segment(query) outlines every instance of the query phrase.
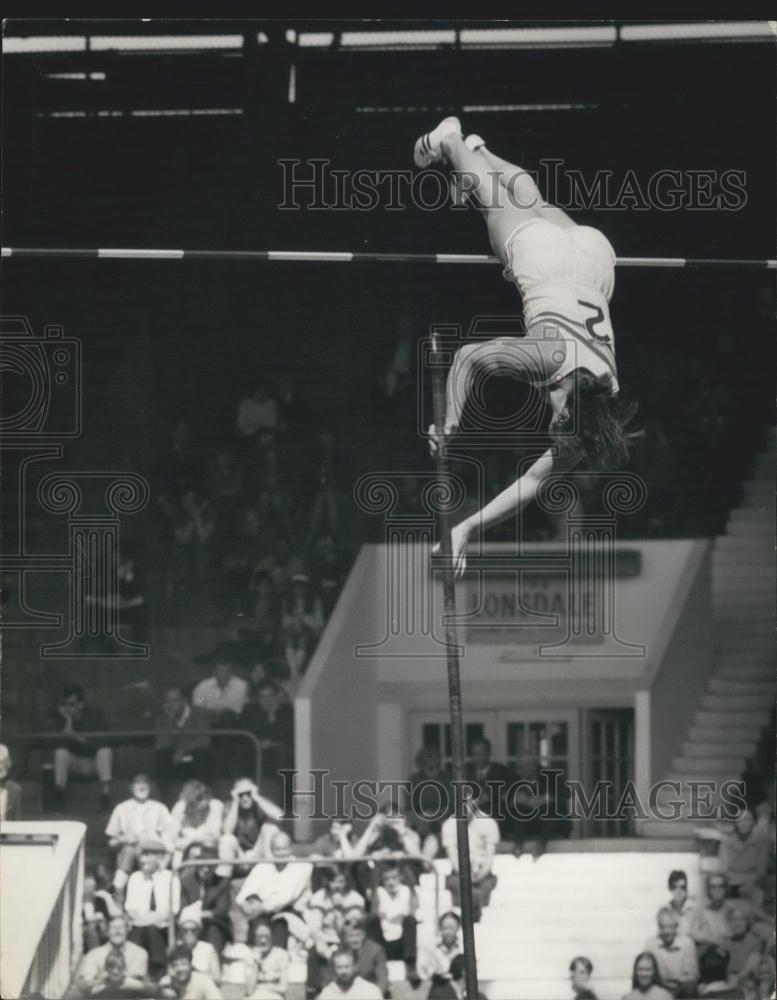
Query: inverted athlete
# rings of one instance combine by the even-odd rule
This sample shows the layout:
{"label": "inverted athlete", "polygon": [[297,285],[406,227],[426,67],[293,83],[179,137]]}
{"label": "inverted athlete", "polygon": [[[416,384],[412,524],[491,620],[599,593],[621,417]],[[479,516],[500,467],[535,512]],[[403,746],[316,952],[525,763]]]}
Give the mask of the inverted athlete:
{"label": "inverted athlete", "polygon": [[441,435],[455,434],[476,373],[512,373],[542,390],[553,414],[548,428],[553,444],[524,474],[479,511],[455,526],[452,533],[453,555],[457,576],[465,569],[467,543],[475,531],[483,531],[531,503],[545,478],[581,463],[588,469],[610,469],[627,457],[626,423],[632,414],[619,403],[614,336],[608,309],[614,286],[615,252],[605,236],[595,228],[578,225],[561,209],[546,202],[527,171],[494,155],[478,135],[463,137],[459,118],[449,117],[415,143],[414,160],[420,169],[442,161],[449,163],[463,198],[474,201],[484,215],[491,247],[504,266],[504,278],[515,283],[523,302],[526,335],[464,345],[456,354],[447,381],[445,427],[430,427],[432,451],[437,449]]}

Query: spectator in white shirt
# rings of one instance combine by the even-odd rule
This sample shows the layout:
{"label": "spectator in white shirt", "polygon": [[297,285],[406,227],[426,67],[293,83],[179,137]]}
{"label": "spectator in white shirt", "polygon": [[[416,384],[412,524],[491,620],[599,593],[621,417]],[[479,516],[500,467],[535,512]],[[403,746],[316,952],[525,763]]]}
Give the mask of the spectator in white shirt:
{"label": "spectator in white shirt", "polygon": [[195,971],[208,975],[218,986],[221,982],[221,969],[219,957],[214,947],[210,942],[199,939],[202,928],[201,922],[193,917],[183,917],[179,922],[179,943],[190,949],[192,954],[192,966]]}
{"label": "spectator in white shirt", "polygon": [[233,674],[234,664],[234,656],[227,648],[217,650],[213,676],[204,679],[195,686],[192,695],[192,704],[210,713],[212,717],[223,719],[225,713],[230,713],[234,716],[240,716],[248,698],[248,682]]}
{"label": "spectator in white shirt", "polygon": [[140,869],[129,876],[126,888],[125,910],[133,925],[130,939],[148,952],[151,973],[158,973],[164,970],[167,941],[166,931],[171,919],[180,910],[180,883],[178,877],[168,870],[160,867],[166,852],[165,846],[159,841],[144,841],[140,846]]}
{"label": "spectator in white shirt", "polygon": [[118,804],[113,810],[105,831],[110,848],[117,851],[116,870],[113,881],[114,886],[120,893],[124,888],[130,875],[134,870],[140,857],[140,843],[145,840],[165,840],[170,823],[170,814],[165,804],[150,798],[151,782],[147,774],[136,774],[130,785],[132,797]]}
{"label": "spectator in white shirt", "polygon": [[261,431],[273,431],[277,430],[279,417],[277,404],[270,394],[266,386],[260,385],[251,396],[242,400],[238,408],[237,423],[238,430],[242,437],[247,438],[253,437]]}
{"label": "spectator in white shirt", "polygon": [[289,836],[279,829],[274,835],[270,845],[275,864],[260,863],[253,868],[246,879],[236,901],[245,916],[250,920],[263,916],[271,920],[274,944],[282,948],[287,947],[289,932],[306,944],[309,937],[309,931],[302,918],[309,898],[312,869],[312,865],[306,862],[291,862],[286,860],[292,856],[292,844]]}
{"label": "spectator in white shirt", "polygon": [[418,971],[422,979],[436,981],[451,981],[450,966],[454,957],[464,951],[460,935],[461,923],[459,916],[454,911],[449,911],[441,916],[438,923],[438,941],[435,947],[419,956]]}
{"label": "spectator in white shirt", "polygon": [[356,966],[353,953],[349,949],[341,948],[334,952],[331,960],[333,976],[333,980],[318,994],[318,1000],[340,1000],[345,997],[351,1000],[384,1000],[380,989],[374,984],[356,975]]}
{"label": "spectator in white shirt", "polygon": [[126,974],[144,981],[148,973],[149,957],[145,949],[128,940],[130,927],[126,914],[120,914],[111,918],[108,924],[108,942],[87,952],[83,959],[75,980],[75,986],[80,994],[87,995],[100,985],[105,977],[105,962],[110,955],[120,955],[125,963]]}
{"label": "spectator in white shirt", "polygon": [[417,898],[413,889],[403,882],[399,862],[388,861],[383,864],[380,877],[381,883],[377,888],[373,902],[374,912],[367,920],[368,935],[384,948],[388,961],[405,961],[408,979],[412,985],[417,985],[419,981],[416,970],[416,952],[417,924],[415,915],[417,908]]}
{"label": "spectator in white shirt", "polygon": [[171,822],[168,832],[167,843],[173,851],[173,868],[178,867],[185,851],[193,843],[216,847],[220,837],[223,818],[223,803],[212,797],[210,790],[200,781],[190,781],[185,783],[181,790],[179,799],[175,804],[171,812]]}
{"label": "spectator in white shirt", "polygon": [[[260,858],[270,858],[270,842],[283,815],[282,809],[260,794],[257,785],[249,778],[239,778],[231,790],[231,799],[224,817],[219,845],[219,856],[225,860],[242,862],[252,867]],[[217,871],[221,875],[233,875],[232,865],[225,865]]]}
{"label": "spectator in white shirt", "polygon": [[658,935],[646,943],[645,950],[652,952],[656,959],[663,986],[675,997],[691,998],[697,996],[696,989],[699,977],[696,950],[693,942],[688,936],[677,933],[679,921],[676,913],[668,907],[662,907],[657,914]]}
{"label": "spectator in white shirt", "polygon": [[[492,871],[493,859],[500,840],[499,827],[495,820],[485,815],[478,807],[475,801],[470,801],[466,806],[468,813],[468,835],[472,874],[473,901],[475,922],[479,921],[483,908],[487,906],[492,892],[498,880]],[[441,831],[441,839],[452,868],[452,874],[446,879],[446,886],[452,893],[454,906],[460,906],[460,891],[458,875],[458,858],[456,816],[451,816],[443,824]]]}

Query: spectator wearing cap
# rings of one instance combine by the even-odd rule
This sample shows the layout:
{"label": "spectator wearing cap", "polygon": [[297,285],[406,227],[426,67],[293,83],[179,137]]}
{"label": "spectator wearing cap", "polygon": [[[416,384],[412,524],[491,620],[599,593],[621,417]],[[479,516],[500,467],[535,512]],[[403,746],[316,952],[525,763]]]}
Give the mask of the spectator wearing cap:
{"label": "spectator wearing cap", "polygon": [[171,810],[171,820],[167,840],[173,851],[173,867],[177,867],[186,849],[193,844],[198,844],[215,847],[219,841],[223,819],[223,805],[221,801],[213,797],[209,788],[200,781],[194,780],[185,783],[181,790],[179,798]]}
{"label": "spectator wearing cap", "polygon": [[211,720],[204,710],[190,705],[180,687],[174,686],[165,690],[161,710],[155,721],[155,768],[157,776],[165,786],[207,776],[209,772],[209,754],[210,738],[207,732]]}
{"label": "spectator wearing cap", "polygon": [[704,951],[699,960],[699,978],[698,995],[703,998],[717,998],[717,1000],[744,1000],[745,996],[743,991],[729,982],[729,955],[725,950],[713,945]]}
{"label": "spectator wearing cap", "polygon": [[130,785],[131,797],[115,806],[105,831],[111,849],[117,851],[116,868],[113,884],[120,893],[124,888],[139,859],[141,842],[152,840],[165,841],[170,823],[170,812],[164,804],[151,798],[151,781],[147,774],[141,773],[134,776]]}
{"label": "spectator wearing cap", "polygon": [[311,589],[309,576],[304,573],[297,573],[292,576],[289,591],[284,598],[282,606],[282,623],[285,658],[290,676],[289,687],[292,695],[299,685],[299,681],[324,626],[323,608],[320,597]]}
{"label": "spectator wearing cap", "polygon": [[104,944],[88,951],[83,958],[75,978],[75,986],[82,995],[87,995],[105,979],[105,963],[109,956],[119,955],[123,959],[127,976],[145,981],[148,973],[149,959],[147,951],[129,940],[130,923],[126,914],[120,914],[111,918],[108,924],[108,941]]}
{"label": "spectator wearing cap", "polygon": [[[184,868],[181,877],[181,899],[182,905],[181,918],[192,917],[198,920],[201,925],[201,937],[213,946],[219,954],[233,937],[233,930],[230,915],[232,904],[232,892],[229,878],[222,877],[217,872],[216,866],[207,863],[200,866]],[[215,849],[192,845],[187,854],[186,860],[191,861],[199,858],[206,862],[213,862],[217,856]]]}
{"label": "spectator wearing cap", "polygon": [[696,903],[688,897],[688,879],[684,870],[672,870],[668,877],[668,886],[670,893],[670,900],[667,906],[676,914],[678,921],[678,933],[687,936],[692,936],[692,931],[698,922]]}
{"label": "spectator wearing cap", "polygon": [[181,898],[181,888],[178,876],[162,867],[167,847],[160,841],[150,840],[140,843],[140,869],[129,876],[126,887],[125,910],[133,925],[130,936],[132,941],[148,951],[151,973],[158,973],[164,969],[167,940],[166,930],[171,920],[180,910]]}
{"label": "spectator wearing cap", "polygon": [[663,986],[676,998],[692,998],[696,996],[695,990],[698,979],[698,967],[695,946],[689,937],[678,933],[679,920],[674,910],[668,907],[662,907],[657,914],[658,935],[646,943],[645,949],[655,955]]}
{"label": "spectator wearing cap", "polygon": [[597,1000],[597,996],[590,986],[590,981],[593,971],[593,964],[586,956],[578,956],[572,959],[569,968],[571,985],[575,1000]]}
{"label": "spectator wearing cap", "polygon": [[22,794],[21,785],[9,778],[12,765],[11,755],[6,745],[0,743],[0,821],[15,821],[21,819],[22,805]]}
{"label": "spectator wearing cap", "polygon": [[191,950],[183,945],[175,945],[167,954],[167,974],[160,980],[159,985],[162,996],[174,996],[181,1000],[222,1000],[222,995],[218,986],[207,974],[196,971],[193,967]]}
{"label": "spectator wearing cap", "polygon": [[[241,778],[234,785],[231,792],[231,800],[224,817],[219,845],[219,856],[226,861],[246,863],[250,868],[258,859],[270,857],[269,843],[283,815],[283,810],[261,794],[255,783],[250,778]],[[220,869],[220,874],[227,875],[233,873],[230,865]]]}
{"label": "spectator wearing cap", "polygon": [[109,807],[112,776],[113,752],[111,748],[81,734],[91,731],[103,731],[108,728],[102,711],[87,704],[83,688],[79,685],[71,685],[64,688],[57,704],[52,710],[52,721],[62,738],[54,753],[54,778],[58,808],[64,809],[67,785],[71,775],[98,778],[101,786],[101,805],[105,808]]}
{"label": "spectator wearing cap", "polygon": [[218,986],[221,982],[221,967],[218,953],[212,944],[208,941],[200,939],[203,924],[195,916],[182,916],[178,923],[178,943],[190,949],[192,954],[192,966],[195,971],[208,975]]}

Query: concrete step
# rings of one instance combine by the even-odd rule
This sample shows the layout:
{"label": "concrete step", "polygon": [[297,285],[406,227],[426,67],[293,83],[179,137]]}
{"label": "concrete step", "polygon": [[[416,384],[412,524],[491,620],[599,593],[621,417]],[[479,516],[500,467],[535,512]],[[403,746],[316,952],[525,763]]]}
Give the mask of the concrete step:
{"label": "concrete step", "polygon": [[733,711],[737,712],[741,711],[758,710],[764,708],[764,699],[762,695],[756,694],[741,695],[710,693],[703,696],[700,708],[705,711],[719,711],[728,712]]}
{"label": "concrete step", "polygon": [[713,693],[729,695],[757,695],[763,697],[774,695],[777,690],[777,681],[769,678],[757,679],[720,677],[717,673],[710,678],[710,688]]}
{"label": "concrete step", "polygon": [[[560,976],[554,979],[546,977],[534,979],[523,978],[515,979],[515,969],[509,978],[493,980],[488,978],[479,969],[479,981],[482,991],[492,1000],[560,1000],[570,995],[569,977]],[[595,983],[597,995],[605,1000],[623,997],[631,988],[630,978],[619,977],[607,978],[595,974]]]}
{"label": "concrete step", "polygon": [[684,741],[681,746],[681,758],[719,759],[730,755],[737,758],[745,759],[755,750],[756,740],[736,741],[721,739],[717,741]]}
{"label": "concrete step", "polygon": [[697,710],[694,720],[694,725],[703,727],[724,728],[730,725],[734,727],[751,727],[759,731],[768,722],[769,712],[768,707],[758,711],[743,711]]}
{"label": "concrete step", "polygon": [[773,663],[766,658],[760,663],[738,663],[736,659],[726,657],[715,672],[715,677],[723,679],[756,681],[771,680],[774,675]]}
{"label": "concrete step", "polygon": [[738,744],[757,740],[760,730],[752,726],[724,726],[694,725],[689,728],[688,735],[689,740],[701,744],[708,743],[712,744],[724,742]]}
{"label": "concrete step", "polygon": [[678,773],[694,775],[698,778],[707,778],[718,773],[726,773],[737,777],[743,772],[746,760],[746,755],[739,756],[729,754],[725,756],[705,758],[692,756],[675,757],[672,761],[672,770]]}

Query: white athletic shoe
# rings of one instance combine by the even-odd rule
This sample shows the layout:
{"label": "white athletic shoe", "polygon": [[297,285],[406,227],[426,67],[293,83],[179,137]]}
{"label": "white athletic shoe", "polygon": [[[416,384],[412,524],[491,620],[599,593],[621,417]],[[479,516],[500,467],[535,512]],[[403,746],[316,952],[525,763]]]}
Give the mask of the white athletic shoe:
{"label": "white athletic shoe", "polygon": [[473,151],[485,146],[485,140],[480,136],[476,134],[470,134],[464,140],[466,147]]}
{"label": "white athletic shoe", "polygon": [[441,142],[446,136],[456,133],[461,134],[461,124],[458,118],[454,116],[449,116],[439,123],[437,127],[430,132],[422,136],[416,141],[414,149],[414,161],[417,167],[425,168],[442,159]]}

